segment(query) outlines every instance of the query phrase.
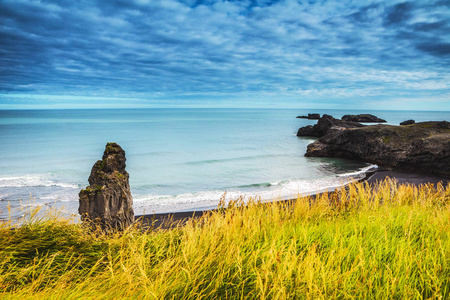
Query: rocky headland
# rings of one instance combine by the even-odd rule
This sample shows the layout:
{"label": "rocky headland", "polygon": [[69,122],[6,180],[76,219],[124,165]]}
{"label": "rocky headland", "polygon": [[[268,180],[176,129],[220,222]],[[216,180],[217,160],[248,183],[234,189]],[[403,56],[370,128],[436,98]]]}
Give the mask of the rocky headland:
{"label": "rocky headland", "polygon": [[362,160],[392,169],[431,174],[450,176],[450,123],[446,121],[439,122],[422,122],[409,125],[398,126],[388,125],[375,125],[339,130],[332,130],[307,147],[306,157],[336,157]]}
{"label": "rocky headland", "polygon": [[125,152],[117,143],[108,143],[105,148],[102,160],[98,160],[93,166],[88,180],[90,185],[79,192],[79,212],[83,222],[106,229],[112,228],[121,230],[124,229],[134,222],[134,212],[132,206],[133,202],[130,190],[129,181],[129,173],[125,170],[126,164]]}

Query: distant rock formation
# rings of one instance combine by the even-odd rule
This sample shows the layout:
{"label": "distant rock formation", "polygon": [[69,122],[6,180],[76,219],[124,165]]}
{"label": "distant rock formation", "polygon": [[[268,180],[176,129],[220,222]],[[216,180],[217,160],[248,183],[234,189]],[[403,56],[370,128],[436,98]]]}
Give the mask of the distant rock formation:
{"label": "distant rock formation", "polygon": [[450,176],[450,122],[443,121],[441,122],[421,122],[409,126],[375,125],[341,131],[334,131],[327,134],[308,146],[305,156],[326,157],[334,157],[358,159],[399,170]]}
{"label": "distant rock formation", "polygon": [[133,202],[130,190],[129,181],[129,175],[125,169],[126,165],[125,151],[116,143],[107,143],[102,159],[97,161],[94,165],[88,180],[90,185],[79,193],[79,211],[82,221],[94,225],[98,225],[104,229],[108,229],[112,228],[120,230],[124,229],[134,222],[134,214],[132,206]]}
{"label": "distant rock formation", "polygon": [[370,114],[360,114],[358,115],[344,115],[341,119],[345,121],[359,122],[362,123],[384,123],[387,121]]}
{"label": "distant rock formation", "polygon": [[316,120],[320,119],[320,114],[314,113],[312,114],[308,114],[308,116],[298,116],[295,118],[300,118],[309,119]]}
{"label": "distant rock formation", "polygon": [[410,125],[415,124],[415,120],[414,120],[410,119],[412,120],[407,120],[400,123],[400,125]]}
{"label": "distant rock formation", "polygon": [[321,137],[333,130],[341,130],[349,128],[354,128],[366,126],[359,123],[355,122],[344,121],[334,118],[330,115],[324,114],[318,121],[314,126],[310,125],[300,128],[297,133],[297,136],[304,136]]}

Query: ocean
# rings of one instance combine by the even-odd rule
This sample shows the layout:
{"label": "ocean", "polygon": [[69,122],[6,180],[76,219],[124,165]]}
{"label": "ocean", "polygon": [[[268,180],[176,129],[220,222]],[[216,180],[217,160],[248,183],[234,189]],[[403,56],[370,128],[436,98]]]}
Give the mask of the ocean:
{"label": "ocean", "polygon": [[156,213],[211,209],[217,207],[220,197],[226,193],[226,199],[233,199],[240,196],[257,197],[264,201],[289,198],[335,188],[356,179],[362,178],[371,165],[363,162],[340,159],[304,157],[307,145],[315,139],[296,137],[298,127],[315,124],[315,120],[297,119],[296,116],[311,113],[326,113],[338,118],[345,114],[370,113],[387,120],[390,125],[409,119],[418,121],[450,120],[450,112],[391,111],[312,110],[290,109],[196,109],[182,108],[156,109],[95,109],[73,110],[0,110],[0,219],[16,218],[35,207],[58,210],[63,214],[77,216],[78,202],[78,192],[88,185],[88,178],[93,164],[102,157],[106,142],[117,142],[126,152],[127,164],[136,215]]}

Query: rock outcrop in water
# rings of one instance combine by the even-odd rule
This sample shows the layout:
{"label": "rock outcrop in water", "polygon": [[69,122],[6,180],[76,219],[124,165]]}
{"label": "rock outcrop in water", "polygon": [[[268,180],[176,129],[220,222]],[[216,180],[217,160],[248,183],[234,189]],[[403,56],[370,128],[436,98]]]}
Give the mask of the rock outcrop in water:
{"label": "rock outcrop in water", "polygon": [[414,120],[410,119],[412,120],[407,120],[400,123],[400,125],[410,125],[415,124],[415,120]]}
{"label": "rock outcrop in water", "polygon": [[344,121],[336,119],[330,115],[324,114],[318,121],[314,126],[310,125],[300,128],[297,133],[297,136],[304,136],[321,137],[332,131],[337,131],[349,128],[354,128],[366,126],[356,122]]}
{"label": "rock outcrop in water", "polygon": [[125,169],[126,165],[125,151],[116,143],[107,143],[102,159],[96,162],[92,168],[90,176],[88,180],[90,185],[79,193],[79,212],[83,221],[94,225],[98,225],[104,229],[112,228],[122,230],[134,222],[134,214],[132,206],[133,202],[130,190],[129,181],[129,175]]}
{"label": "rock outcrop in water", "polygon": [[450,122],[443,121],[441,122],[422,122],[407,126],[377,125],[331,132],[308,146],[305,156],[326,157],[334,157],[358,159],[399,170],[450,176]]}
{"label": "rock outcrop in water", "polygon": [[344,115],[341,119],[344,121],[348,121],[364,123],[384,123],[387,121],[370,114],[360,114],[358,115]]}
{"label": "rock outcrop in water", "polygon": [[298,116],[295,118],[302,118],[307,119],[316,120],[320,119],[320,114],[314,113],[310,114],[307,115],[309,116]]}

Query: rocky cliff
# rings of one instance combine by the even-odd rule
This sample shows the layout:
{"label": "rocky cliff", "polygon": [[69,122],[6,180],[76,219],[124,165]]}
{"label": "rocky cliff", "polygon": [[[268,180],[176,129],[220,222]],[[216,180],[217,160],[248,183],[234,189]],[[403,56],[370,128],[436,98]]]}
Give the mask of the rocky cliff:
{"label": "rocky cliff", "polygon": [[99,225],[103,228],[113,228],[122,230],[134,222],[134,214],[132,206],[133,201],[130,190],[129,181],[129,175],[125,169],[126,165],[125,151],[116,143],[107,143],[102,159],[97,161],[94,165],[88,180],[90,185],[79,193],[79,212],[83,222],[87,222]]}
{"label": "rocky cliff", "polygon": [[305,156],[330,157],[337,157],[355,159],[359,159],[386,167],[402,170],[450,176],[450,122],[444,121],[440,122],[423,122],[405,126],[377,125],[331,132],[327,134],[308,146]]}

